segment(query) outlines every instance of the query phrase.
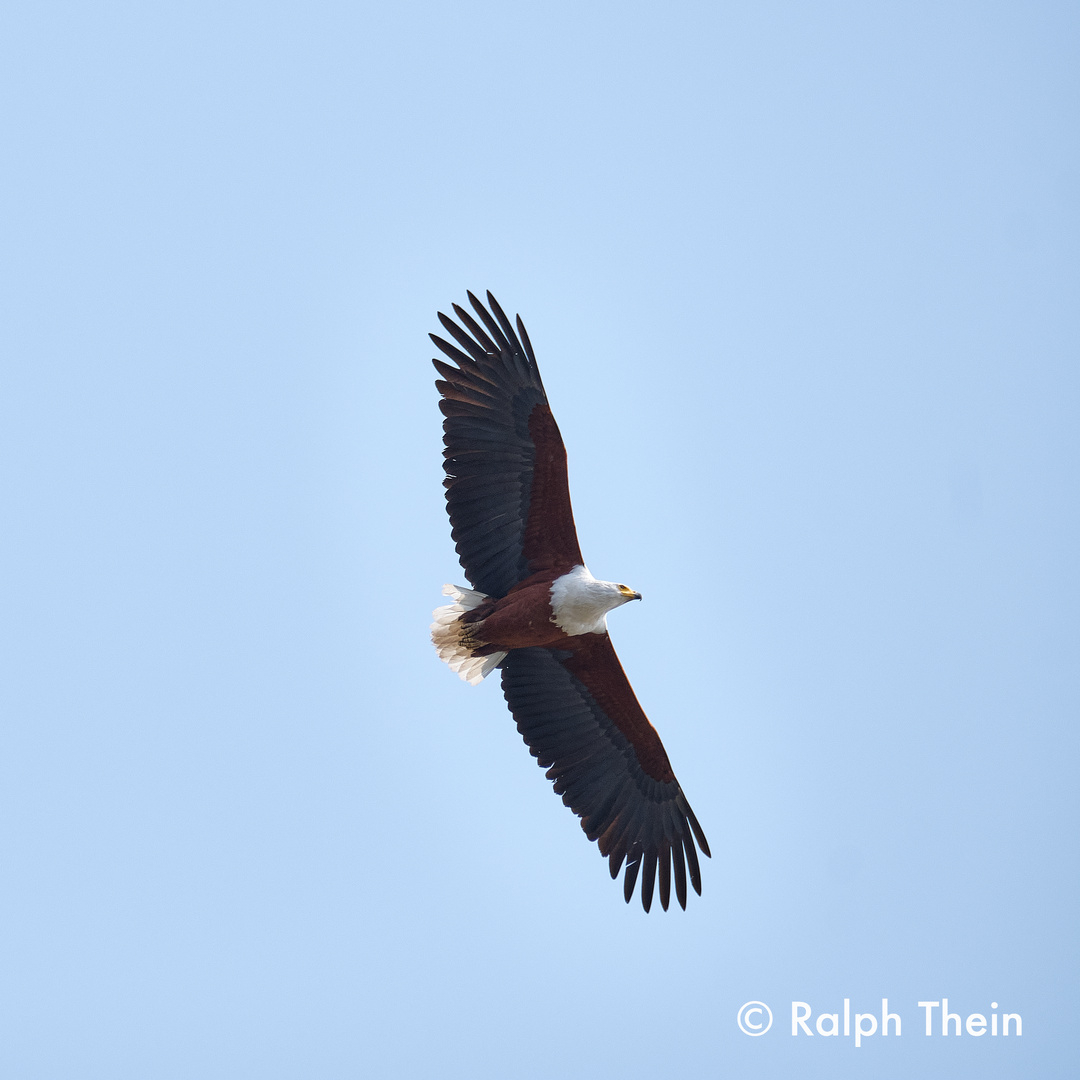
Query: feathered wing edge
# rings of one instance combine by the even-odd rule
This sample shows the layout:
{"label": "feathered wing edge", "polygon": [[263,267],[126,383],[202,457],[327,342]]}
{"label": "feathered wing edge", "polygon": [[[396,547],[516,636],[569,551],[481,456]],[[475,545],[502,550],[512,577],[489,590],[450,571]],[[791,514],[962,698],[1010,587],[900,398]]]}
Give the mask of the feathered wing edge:
{"label": "feathered wing edge", "polygon": [[[567,650],[533,648],[510,651],[502,663],[503,691],[524,740],[565,804],[580,817],[583,830],[608,860],[612,879],[617,877],[625,862],[624,897],[629,902],[640,878],[640,895],[645,912],[650,910],[657,876],[662,908],[668,909],[672,876],[679,905],[685,909],[688,881],[700,896],[701,884],[697,847],[709,857],[708,842],[674,775],[660,781],[644,771],[636,745],[646,740],[640,731],[631,730],[632,740],[567,663],[574,655]],[[625,678],[619,666],[616,672],[600,672],[601,678]],[[648,726],[666,765],[667,758],[653,728]],[[655,747],[644,747],[646,758],[655,758]]]}

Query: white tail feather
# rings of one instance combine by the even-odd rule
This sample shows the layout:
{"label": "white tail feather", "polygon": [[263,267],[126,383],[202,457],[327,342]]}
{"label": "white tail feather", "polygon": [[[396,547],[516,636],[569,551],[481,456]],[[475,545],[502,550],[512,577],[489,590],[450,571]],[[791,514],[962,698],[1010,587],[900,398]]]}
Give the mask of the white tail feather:
{"label": "white tail feather", "polygon": [[443,587],[443,595],[454,597],[455,603],[437,608],[433,614],[435,620],[431,625],[432,640],[439,656],[464,680],[473,685],[480,683],[506,656],[505,651],[482,656],[474,656],[462,639],[464,627],[460,620],[462,615],[478,606],[488,597],[480,592],[448,584]]}

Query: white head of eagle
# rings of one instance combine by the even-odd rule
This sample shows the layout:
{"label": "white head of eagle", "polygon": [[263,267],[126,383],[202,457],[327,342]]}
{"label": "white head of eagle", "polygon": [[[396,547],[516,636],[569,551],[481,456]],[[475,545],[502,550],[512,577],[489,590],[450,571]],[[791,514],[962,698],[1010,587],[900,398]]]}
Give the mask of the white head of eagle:
{"label": "white head of eagle", "polygon": [[606,613],[632,600],[641,599],[641,594],[623,585],[596,579],[584,565],[579,565],[553,582],[551,589],[552,622],[569,635],[607,632]]}

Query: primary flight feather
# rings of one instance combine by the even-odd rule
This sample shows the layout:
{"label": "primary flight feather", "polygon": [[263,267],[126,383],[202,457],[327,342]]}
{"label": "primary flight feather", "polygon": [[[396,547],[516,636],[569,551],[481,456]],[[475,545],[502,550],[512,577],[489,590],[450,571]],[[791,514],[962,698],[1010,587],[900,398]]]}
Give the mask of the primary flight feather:
{"label": "primary flight feather", "polygon": [[444,423],[446,504],[460,561],[472,588],[443,587],[454,603],[435,610],[431,636],[439,654],[466,681],[476,684],[498,666],[504,695],[526,744],[608,863],[614,879],[625,863],[624,896],[629,903],[640,875],[642,907],[649,911],[658,875],[661,906],[668,908],[672,875],[679,904],[685,908],[688,882],[701,894],[697,846],[708,857],[708,843],[674,775],[659,737],[641,709],[607,634],[606,614],[641,595],[622,584],[597,580],[586,568],[578,543],[569,496],[565,450],[542,384],[531,344],[519,316],[514,327],[489,291],[485,306],[470,292],[468,296],[477,318],[457,304],[452,307],[461,325],[439,312],[438,319],[456,345],[432,333],[431,340],[454,364],[435,359]]}

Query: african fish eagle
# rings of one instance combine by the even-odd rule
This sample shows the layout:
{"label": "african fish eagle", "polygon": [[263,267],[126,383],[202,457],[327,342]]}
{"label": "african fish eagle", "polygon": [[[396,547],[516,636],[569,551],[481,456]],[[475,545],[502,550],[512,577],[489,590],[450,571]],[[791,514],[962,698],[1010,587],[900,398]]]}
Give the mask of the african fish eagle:
{"label": "african fish eagle", "polygon": [[446,585],[442,591],[455,602],[435,610],[431,636],[440,657],[473,685],[499,666],[504,696],[527,746],[608,863],[614,879],[625,862],[624,897],[629,903],[641,870],[641,902],[649,912],[658,867],[661,905],[667,910],[673,870],[678,903],[685,909],[687,874],[696,892],[701,893],[699,861],[693,840],[708,857],[707,840],[674,775],[660,738],[639,705],[607,634],[606,613],[641,596],[626,586],[593,578],[581,555],[571,508],[564,446],[547,400],[528,335],[519,315],[515,329],[489,291],[489,311],[471,292],[467,295],[480,321],[456,303],[452,307],[464,329],[440,312],[437,318],[460,348],[433,334],[430,339],[457,367],[435,358],[444,424],[446,501],[457,552],[472,589]]}

